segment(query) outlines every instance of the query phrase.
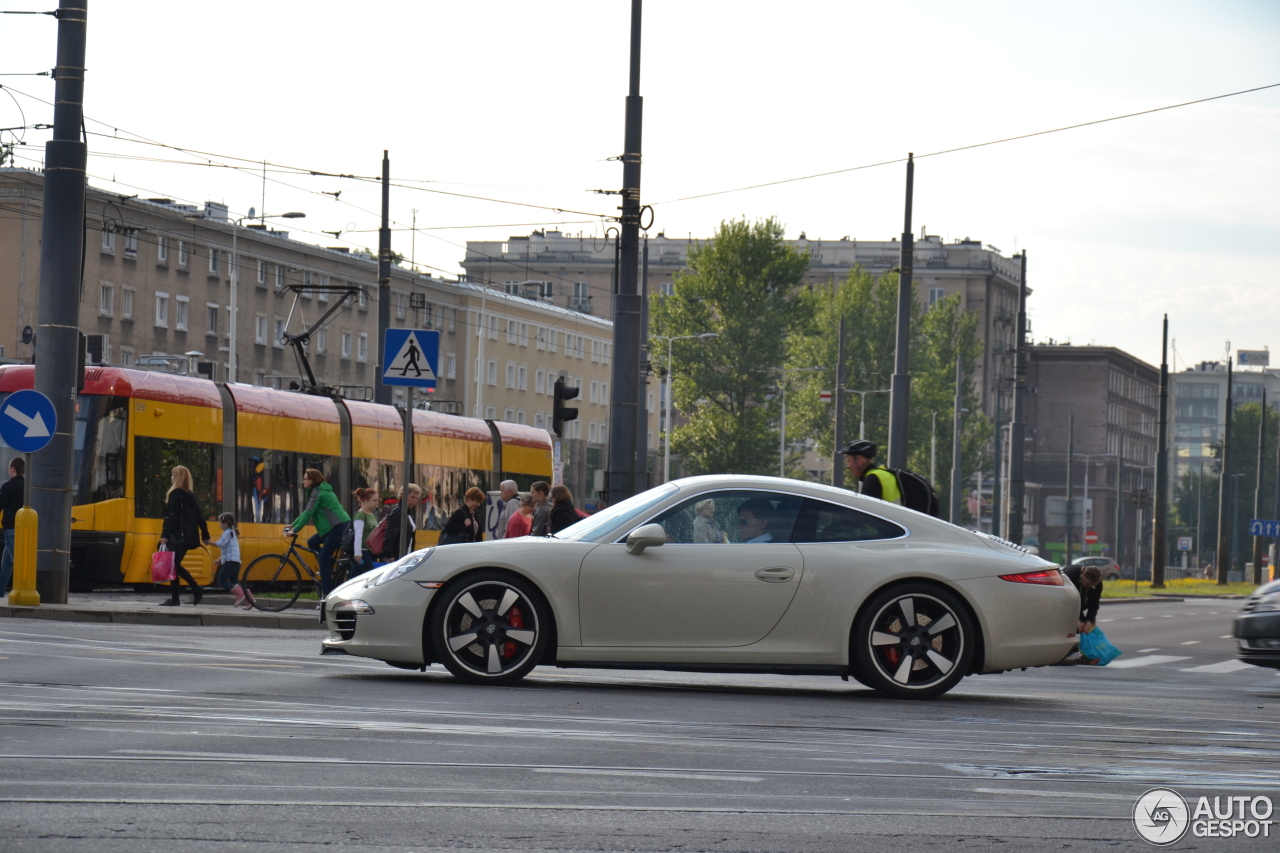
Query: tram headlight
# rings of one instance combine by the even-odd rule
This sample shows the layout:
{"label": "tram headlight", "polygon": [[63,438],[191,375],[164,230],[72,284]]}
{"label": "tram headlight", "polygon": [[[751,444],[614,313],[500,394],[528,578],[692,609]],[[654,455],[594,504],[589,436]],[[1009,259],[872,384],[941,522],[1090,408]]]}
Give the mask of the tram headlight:
{"label": "tram headlight", "polygon": [[422,565],[434,552],[435,548],[431,547],[419,552],[412,553],[391,564],[377,580],[374,585],[379,586],[401,577]]}

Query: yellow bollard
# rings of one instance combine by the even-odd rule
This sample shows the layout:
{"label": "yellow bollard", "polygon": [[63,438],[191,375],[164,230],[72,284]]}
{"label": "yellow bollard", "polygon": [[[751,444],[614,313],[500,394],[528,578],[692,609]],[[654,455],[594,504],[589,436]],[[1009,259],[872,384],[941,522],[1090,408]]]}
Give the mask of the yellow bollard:
{"label": "yellow bollard", "polygon": [[13,582],[13,588],[8,597],[8,604],[22,606],[38,606],[41,598],[36,590],[36,569],[38,514],[30,506],[25,506],[15,514],[15,548]]}

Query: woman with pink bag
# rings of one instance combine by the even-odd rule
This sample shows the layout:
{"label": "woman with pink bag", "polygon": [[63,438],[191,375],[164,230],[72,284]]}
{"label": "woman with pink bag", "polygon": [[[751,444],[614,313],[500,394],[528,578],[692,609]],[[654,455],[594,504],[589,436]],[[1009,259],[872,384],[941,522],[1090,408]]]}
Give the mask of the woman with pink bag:
{"label": "woman with pink bag", "polygon": [[171,487],[167,494],[167,506],[160,544],[173,552],[173,562],[175,574],[171,583],[171,599],[161,602],[161,606],[179,606],[180,580],[185,580],[191,588],[194,598],[194,604],[199,604],[202,598],[202,590],[193,577],[181,564],[187,552],[191,549],[210,542],[208,528],[193,491],[192,477],[188,468],[176,465],[171,471]]}

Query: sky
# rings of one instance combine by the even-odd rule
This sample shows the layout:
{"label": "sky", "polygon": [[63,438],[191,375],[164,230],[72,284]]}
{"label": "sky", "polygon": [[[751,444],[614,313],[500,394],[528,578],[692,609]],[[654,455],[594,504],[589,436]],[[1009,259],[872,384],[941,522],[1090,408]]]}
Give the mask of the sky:
{"label": "sky", "polygon": [[[1280,308],[1280,88],[962,152],[921,155],[1280,83],[1280,4],[1270,0],[1195,2],[933,2],[650,0],[645,4],[641,88],[644,104],[642,201],[655,207],[651,235],[709,237],[724,219],[777,217],[790,237],[888,240],[901,234],[905,167],[900,163],[695,200],[686,197],[893,160],[916,153],[914,232],[981,240],[1006,254],[1027,250],[1032,338],[1118,347],[1158,364],[1162,313],[1168,313],[1177,369],[1224,356],[1226,349],[1280,347]],[[91,0],[85,104],[93,185],[125,195],[227,203],[234,215],[306,212],[287,226],[295,238],[325,245],[376,247],[380,188],[373,181],[302,174],[377,176],[384,148],[391,156],[393,247],[430,272],[456,276],[468,240],[497,240],[544,227],[600,235],[616,213],[617,197],[591,192],[620,186],[630,7],[626,0],[562,0],[558,3],[373,0],[362,3],[221,0],[216,6],[148,0]],[[52,121],[53,81],[29,74],[55,65],[56,22],[48,16],[0,16],[0,75],[0,128]],[[27,130],[16,164],[39,167],[48,131]],[[0,0],[0,10],[52,9],[56,0]]]}

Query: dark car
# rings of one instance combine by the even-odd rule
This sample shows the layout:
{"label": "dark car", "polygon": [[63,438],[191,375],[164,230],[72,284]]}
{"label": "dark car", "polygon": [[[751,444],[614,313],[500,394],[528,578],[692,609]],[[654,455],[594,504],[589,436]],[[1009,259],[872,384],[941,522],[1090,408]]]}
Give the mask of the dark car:
{"label": "dark car", "polygon": [[1238,658],[1244,662],[1259,666],[1280,669],[1280,580],[1261,586],[1246,602],[1239,616],[1235,619],[1233,633],[1238,642]]}

